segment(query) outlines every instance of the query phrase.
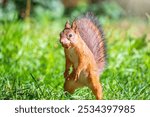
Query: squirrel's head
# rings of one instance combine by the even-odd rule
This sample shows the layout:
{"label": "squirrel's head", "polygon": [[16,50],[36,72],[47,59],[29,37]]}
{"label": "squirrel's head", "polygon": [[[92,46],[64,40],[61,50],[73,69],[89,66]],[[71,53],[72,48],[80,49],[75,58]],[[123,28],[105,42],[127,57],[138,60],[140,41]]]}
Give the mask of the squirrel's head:
{"label": "squirrel's head", "polygon": [[72,27],[69,22],[68,20],[65,25],[65,26],[64,30],[60,33],[60,43],[61,43],[63,47],[68,49],[73,46],[73,45],[77,43],[78,39],[77,41],[78,37],[77,32],[77,26],[75,22],[73,22]]}

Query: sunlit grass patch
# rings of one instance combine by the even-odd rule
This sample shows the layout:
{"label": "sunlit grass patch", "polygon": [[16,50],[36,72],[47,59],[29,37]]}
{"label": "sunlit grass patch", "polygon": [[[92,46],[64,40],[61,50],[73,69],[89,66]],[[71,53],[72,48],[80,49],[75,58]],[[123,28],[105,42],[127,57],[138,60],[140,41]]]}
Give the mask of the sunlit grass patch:
{"label": "sunlit grass patch", "polygon": [[[0,94],[0,99],[50,99],[54,100],[59,99],[65,100],[72,99],[95,99],[95,98],[90,90],[86,88],[76,90],[76,92],[72,95],[65,95],[63,91],[63,86],[64,80],[63,76],[65,61],[63,49],[59,43],[59,32],[62,30],[64,22],[59,20],[53,21],[38,22],[34,20],[28,22],[20,21],[9,22],[4,24],[0,24],[0,85],[1,89]],[[122,22],[120,21],[112,22],[108,18],[103,25],[107,42],[108,64],[105,70],[100,77],[103,87],[104,99],[150,99],[150,49],[149,42],[147,38],[149,34],[149,28],[146,24],[142,24],[144,31],[139,35],[135,36],[136,33],[133,31],[140,30],[139,25],[135,23],[128,21]]]}

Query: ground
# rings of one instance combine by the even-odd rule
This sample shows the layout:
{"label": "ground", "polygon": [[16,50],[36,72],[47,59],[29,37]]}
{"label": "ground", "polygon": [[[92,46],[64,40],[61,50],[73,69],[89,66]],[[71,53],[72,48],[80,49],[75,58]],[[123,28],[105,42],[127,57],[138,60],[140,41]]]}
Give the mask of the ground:
{"label": "ground", "polygon": [[[65,18],[60,20],[49,20],[39,21],[32,19],[25,21],[21,21],[5,22],[0,24],[0,85],[1,89],[0,94],[0,99],[49,99],[53,100],[57,99],[61,100],[76,99],[95,99],[95,98],[91,91],[87,88],[78,89],[73,95],[64,95],[63,88],[64,79],[63,74],[65,65],[65,61],[63,49],[59,42],[59,32],[61,32],[65,23],[66,19]],[[128,100],[150,99],[150,32],[150,28],[149,23],[141,20],[125,19],[117,21],[113,21],[108,18],[99,18],[102,23],[106,39],[107,45],[107,66],[104,71],[100,76],[100,80],[103,86],[104,99],[130,99]]]}

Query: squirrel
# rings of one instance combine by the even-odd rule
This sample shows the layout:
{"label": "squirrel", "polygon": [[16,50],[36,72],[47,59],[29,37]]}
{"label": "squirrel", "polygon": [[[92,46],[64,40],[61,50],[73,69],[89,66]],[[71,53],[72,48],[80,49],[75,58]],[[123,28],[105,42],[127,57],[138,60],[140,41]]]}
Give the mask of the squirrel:
{"label": "squirrel", "polygon": [[[60,42],[64,49],[65,56],[66,60],[66,63],[64,75],[65,78],[64,89],[65,92],[74,93],[75,89],[80,88],[86,86],[90,88],[97,99],[99,100],[103,98],[102,90],[102,86],[99,80],[99,76],[105,67],[106,61],[106,57],[105,44],[104,35],[101,27],[97,19],[92,12],[87,12],[87,13],[74,19],[72,26],[68,21],[66,22],[64,30],[60,33]],[[70,71],[70,68],[72,68],[72,71]]]}

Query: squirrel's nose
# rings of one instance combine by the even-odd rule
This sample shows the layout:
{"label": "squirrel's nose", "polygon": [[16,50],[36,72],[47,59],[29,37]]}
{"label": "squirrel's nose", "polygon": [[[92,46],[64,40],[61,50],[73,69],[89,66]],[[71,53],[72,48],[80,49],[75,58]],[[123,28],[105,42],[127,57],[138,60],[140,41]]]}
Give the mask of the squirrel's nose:
{"label": "squirrel's nose", "polygon": [[63,41],[61,38],[60,43],[64,43],[64,39]]}
{"label": "squirrel's nose", "polygon": [[62,39],[59,41],[63,44],[66,44],[67,43],[66,39]]}

